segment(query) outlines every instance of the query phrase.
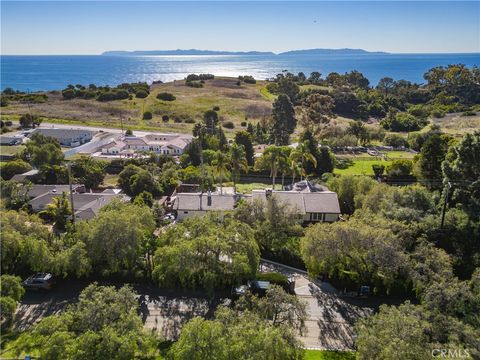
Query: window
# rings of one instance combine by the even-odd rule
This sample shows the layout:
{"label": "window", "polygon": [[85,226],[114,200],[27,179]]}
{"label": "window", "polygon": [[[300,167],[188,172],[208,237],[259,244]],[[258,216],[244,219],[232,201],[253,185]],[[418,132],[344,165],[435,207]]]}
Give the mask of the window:
{"label": "window", "polygon": [[325,215],[324,213],[310,213],[310,221],[324,221]]}
{"label": "window", "polygon": [[182,213],[187,214],[188,214],[188,211],[185,211]]}

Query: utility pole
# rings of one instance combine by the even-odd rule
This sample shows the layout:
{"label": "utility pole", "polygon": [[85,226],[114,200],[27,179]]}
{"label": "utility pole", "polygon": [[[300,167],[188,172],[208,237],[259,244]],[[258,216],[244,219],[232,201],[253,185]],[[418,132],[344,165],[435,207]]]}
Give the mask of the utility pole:
{"label": "utility pole", "polygon": [[445,216],[446,208],[449,197],[449,192],[451,187],[451,183],[449,182],[448,181],[446,188],[446,192],[445,196],[444,201],[442,212],[441,224],[440,229],[443,229],[444,225]]}
{"label": "utility pole", "polygon": [[75,227],[75,214],[74,201],[73,190],[71,172],[71,164],[69,163],[67,163],[68,175],[69,186],[70,194],[71,209],[72,215],[72,222],[74,229]]}

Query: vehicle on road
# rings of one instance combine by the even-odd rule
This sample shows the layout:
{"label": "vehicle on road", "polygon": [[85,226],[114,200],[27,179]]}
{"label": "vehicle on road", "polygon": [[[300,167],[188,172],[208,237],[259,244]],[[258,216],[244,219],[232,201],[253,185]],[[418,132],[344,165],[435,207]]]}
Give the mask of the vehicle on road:
{"label": "vehicle on road", "polygon": [[55,284],[55,281],[51,273],[36,273],[23,281],[23,286],[28,290],[40,290],[47,291],[52,289]]}

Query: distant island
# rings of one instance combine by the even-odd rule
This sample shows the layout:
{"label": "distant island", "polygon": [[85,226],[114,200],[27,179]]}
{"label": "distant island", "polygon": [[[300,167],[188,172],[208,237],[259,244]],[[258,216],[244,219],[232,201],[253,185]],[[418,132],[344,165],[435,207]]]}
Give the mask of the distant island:
{"label": "distant island", "polygon": [[101,55],[110,56],[134,56],[157,55],[275,55],[271,52],[262,52],[254,51],[242,52],[220,51],[206,50],[190,49],[184,50],[178,49],[176,50],[154,50],[140,51],[142,50],[134,51],[107,51],[102,53]]}
{"label": "distant island", "polygon": [[184,50],[180,49],[174,50],[154,50],[120,51],[105,51],[100,55],[109,56],[137,56],[160,55],[248,55],[309,55],[307,54],[314,55],[356,55],[379,54],[390,54],[386,52],[371,52],[361,49],[351,49],[347,48],[339,49],[319,49],[315,49],[293,50],[276,54],[272,52],[248,51],[244,52],[207,50],[189,49]]}

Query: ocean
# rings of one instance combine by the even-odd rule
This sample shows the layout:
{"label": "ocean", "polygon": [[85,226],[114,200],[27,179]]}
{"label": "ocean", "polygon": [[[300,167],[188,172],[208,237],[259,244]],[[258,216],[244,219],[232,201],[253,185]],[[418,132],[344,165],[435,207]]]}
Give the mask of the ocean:
{"label": "ocean", "polygon": [[0,57],[1,65],[1,90],[9,87],[23,91],[57,90],[65,88],[69,84],[90,84],[115,86],[123,82],[133,82],[144,81],[150,83],[157,80],[170,81],[183,78],[190,73],[211,73],[218,76],[228,76],[251,75],[258,79],[269,78],[285,70],[295,73],[302,71],[307,75],[313,71],[318,71],[325,76],[331,72],[342,73],[357,69],[370,80],[371,85],[376,85],[380,79],[387,76],[398,80],[402,79],[420,83],[424,82],[423,75],[431,67],[462,63],[468,66],[480,65],[480,53],[475,54],[376,54],[354,55],[208,55],[182,56],[104,56],[100,55],[76,56],[22,56],[4,55]]}

